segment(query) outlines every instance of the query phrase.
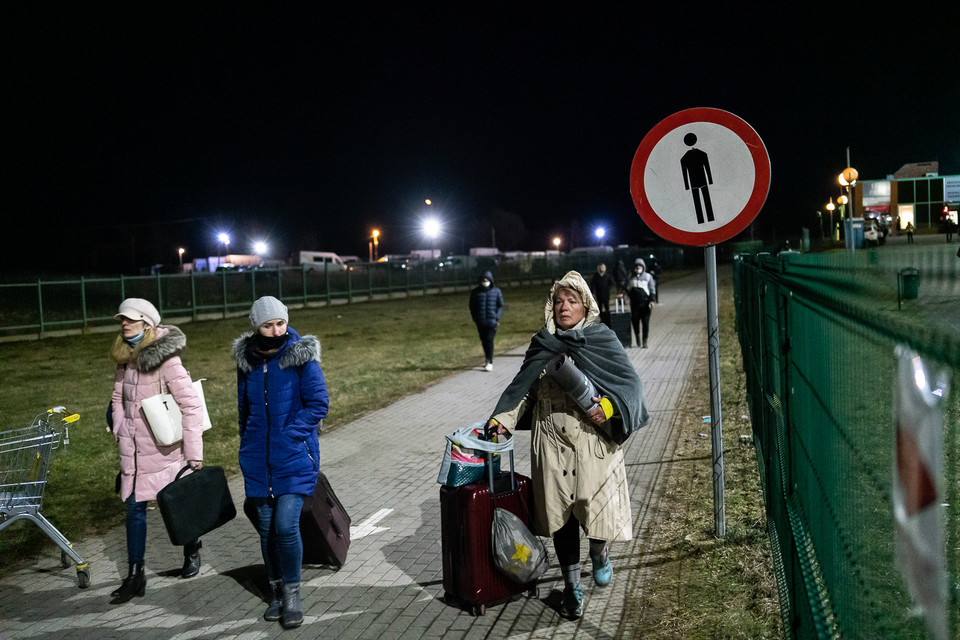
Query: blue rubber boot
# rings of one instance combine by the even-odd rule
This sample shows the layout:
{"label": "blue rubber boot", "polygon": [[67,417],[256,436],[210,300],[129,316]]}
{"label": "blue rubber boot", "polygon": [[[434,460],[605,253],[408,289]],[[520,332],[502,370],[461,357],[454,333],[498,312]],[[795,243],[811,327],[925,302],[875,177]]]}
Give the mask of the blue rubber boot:
{"label": "blue rubber boot", "polygon": [[583,611],[583,593],[580,584],[568,584],[565,588],[562,597],[560,612],[561,616],[573,620],[579,619],[582,615]]}
{"label": "blue rubber boot", "polygon": [[609,558],[609,551],[605,547],[603,551],[599,556],[591,556],[593,571],[593,575],[596,585],[600,587],[608,586],[612,579],[613,568]]}

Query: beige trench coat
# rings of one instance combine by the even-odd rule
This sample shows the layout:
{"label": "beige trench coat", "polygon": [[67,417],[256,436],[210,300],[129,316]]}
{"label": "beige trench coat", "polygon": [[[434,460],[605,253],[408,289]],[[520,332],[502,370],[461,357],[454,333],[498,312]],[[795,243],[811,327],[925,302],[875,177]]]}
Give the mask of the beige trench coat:
{"label": "beige trench coat", "polygon": [[531,449],[535,528],[538,535],[551,536],[567,522],[571,515],[576,516],[588,538],[610,541],[632,540],[632,517],[623,454],[620,446],[602,437],[579,407],[548,377],[542,375],[516,408],[493,417],[509,430],[513,430],[520,416],[527,410],[532,411],[532,432]]}

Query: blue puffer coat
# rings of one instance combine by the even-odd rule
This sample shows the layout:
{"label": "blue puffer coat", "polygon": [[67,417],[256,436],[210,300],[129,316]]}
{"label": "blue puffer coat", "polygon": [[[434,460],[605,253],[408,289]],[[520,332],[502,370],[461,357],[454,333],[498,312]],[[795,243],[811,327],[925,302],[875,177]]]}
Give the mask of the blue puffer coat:
{"label": "blue puffer coat", "polygon": [[265,357],[254,350],[254,333],[244,334],[233,342],[232,355],[237,362],[239,430],[241,438],[239,457],[247,497],[266,497],[293,493],[311,496],[317,482],[319,467],[319,448],[317,426],[328,410],[328,395],[320,362],[321,350],[319,340],[313,335],[301,336],[288,326],[289,339],[278,351]]}
{"label": "blue puffer coat", "polygon": [[485,271],[479,280],[488,279],[492,283],[487,289],[480,285],[472,290],[469,303],[472,319],[479,328],[490,328],[497,327],[503,312],[504,303],[501,290],[495,286],[491,271]]}

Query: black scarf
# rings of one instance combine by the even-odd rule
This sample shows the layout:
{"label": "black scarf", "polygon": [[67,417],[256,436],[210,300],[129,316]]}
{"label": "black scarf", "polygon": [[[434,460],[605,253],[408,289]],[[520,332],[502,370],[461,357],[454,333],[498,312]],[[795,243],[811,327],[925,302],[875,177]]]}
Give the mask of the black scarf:
{"label": "black scarf", "polygon": [[[649,419],[641,382],[616,335],[605,324],[594,324],[581,329],[550,333],[545,327],[533,336],[520,370],[500,398],[492,415],[509,411],[517,406],[543,371],[548,361],[557,354],[569,354],[577,366],[596,386],[600,393],[611,398],[617,410],[617,415],[598,428],[614,441],[621,445],[630,434],[646,425]],[[530,411],[518,423],[517,429],[529,428]]]}

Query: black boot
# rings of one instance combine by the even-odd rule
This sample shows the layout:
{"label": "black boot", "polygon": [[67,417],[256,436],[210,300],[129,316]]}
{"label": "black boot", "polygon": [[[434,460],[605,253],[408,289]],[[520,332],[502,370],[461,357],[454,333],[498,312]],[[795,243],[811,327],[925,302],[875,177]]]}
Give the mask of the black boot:
{"label": "black boot", "polygon": [[282,589],[283,593],[282,600],[282,604],[281,625],[285,628],[292,628],[299,627],[303,621],[299,589],[300,589],[300,583],[293,583],[289,584],[283,584]]}
{"label": "black boot", "polygon": [[180,574],[180,578],[187,579],[194,577],[199,574],[201,561],[199,551],[203,544],[199,541],[194,543],[189,543],[184,546],[184,563]]}
{"label": "black boot", "polygon": [[280,620],[283,609],[282,602],[282,580],[269,581],[270,588],[269,599],[269,603],[263,617],[267,621],[275,621]]}
{"label": "black boot", "polygon": [[111,593],[111,604],[120,604],[130,601],[134,596],[143,597],[145,592],[146,580],[143,563],[135,565],[129,565],[129,572],[127,578],[124,579],[120,587]]}

